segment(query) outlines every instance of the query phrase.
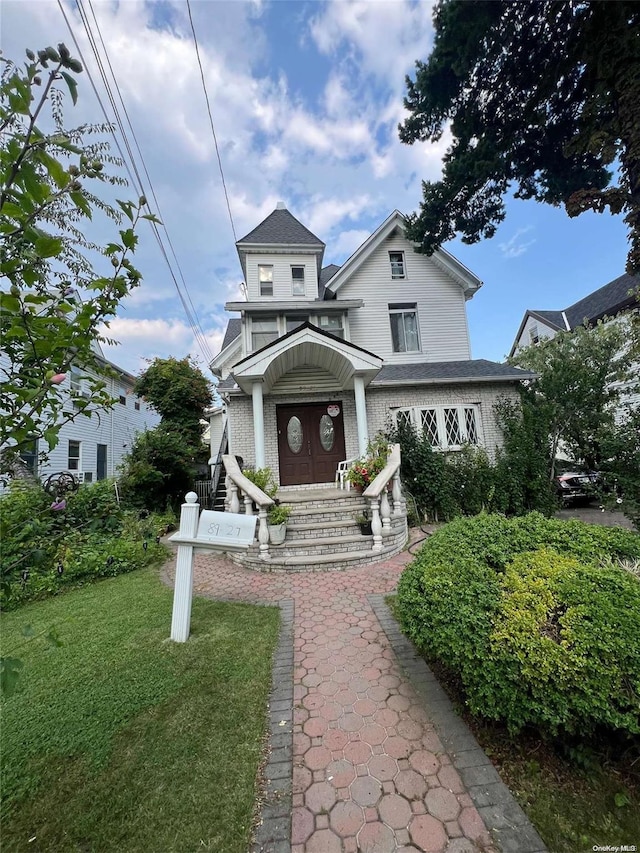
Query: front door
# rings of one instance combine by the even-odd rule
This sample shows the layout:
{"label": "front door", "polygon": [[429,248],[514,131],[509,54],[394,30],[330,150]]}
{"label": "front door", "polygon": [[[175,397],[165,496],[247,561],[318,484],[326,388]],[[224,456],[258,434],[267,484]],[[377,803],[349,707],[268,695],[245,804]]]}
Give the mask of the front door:
{"label": "front door", "polygon": [[336,468],[339,462],[345,459],[345,444],[342,402],[329,402],[318,404],[280,405],[276,407],[277,419],[280,485],[291,485],[321,483],[334,481]]}

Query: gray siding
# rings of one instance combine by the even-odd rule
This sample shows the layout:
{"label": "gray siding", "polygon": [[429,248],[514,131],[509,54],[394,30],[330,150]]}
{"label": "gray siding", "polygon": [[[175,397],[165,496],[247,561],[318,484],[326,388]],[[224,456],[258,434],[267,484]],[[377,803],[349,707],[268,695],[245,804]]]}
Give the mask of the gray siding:
{"label": "gray siding", "polygon": [[[435,264],[432,259],[414,252],[412,245],[402,235],[394,234],[381,244],[339,290],[339,299],[363,299],[364,307],[349,312],[350,338],[353,343],[379,355],[388,363],[465,360],[471,358],[470,346],[463,289]],[[393,353],[388,303],[406,303],[417,303],[421,351],[409,353]],[[388,251],[404,251],[405,279],[392,279]]]}

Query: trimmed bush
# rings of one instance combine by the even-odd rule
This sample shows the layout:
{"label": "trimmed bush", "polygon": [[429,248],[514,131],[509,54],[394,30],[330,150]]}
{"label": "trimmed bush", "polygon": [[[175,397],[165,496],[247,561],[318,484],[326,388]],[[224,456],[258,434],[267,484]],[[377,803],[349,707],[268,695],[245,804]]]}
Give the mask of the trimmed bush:
{"label": "trimmed bush", "polygon": [[560,731],[586,733],[601,725],[634,733],[640,732],[640,585],[634,575],[615,565],[600,565],[603,558],[622,560],[637,559],[640,554],[640,536],[625,530],[549,519],[535,513],[514,520],[488,515],[456,520],[433,535],[403,574],[398,585],[398,612],[408,634],[427,656],[439,661],[460,679],[470,710],[476,715],[505,722],[513,733],[530,724],[551,735]]}

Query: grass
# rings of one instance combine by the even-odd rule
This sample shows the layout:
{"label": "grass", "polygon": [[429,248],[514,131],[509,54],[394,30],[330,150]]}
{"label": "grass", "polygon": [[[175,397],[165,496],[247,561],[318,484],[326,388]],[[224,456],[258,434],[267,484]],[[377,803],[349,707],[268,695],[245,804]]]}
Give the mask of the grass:
{"label": "grass", "polygon": [[[512,739],[504,726],[479,719],[471,715],[465,705],[464,692],[457,678],[436,660],[427,659],[429,665],[463,718],[552,853],[586,853],[595,849],[593,845],[608,846],[635,845],[640,850],[640,739],[627,740],[624,745],[603,734],[598,742],[586,743],[564,741],[548,742],[532,731],[527,731]],[[395,616],[396,595],[386,599]]]}
{"label": "grass", "polygon": [[271,656],[278,638],[278,609],[193,599],[192,638],[184,645],[168,641],[173,593],[162,585],[154,570],[143,570],[28,606],[3,617],[2,636],[7,655],[22,641],[21,632],[27,623],[37,632],[55,624],[64,646],[50,649],[36,638],[19,649],[24,666],[15,694],[3,701],[2,748],[2,850],[8,851],[109,851],[183,853],[196,850],[245,853],[249,843],[271,672]]}

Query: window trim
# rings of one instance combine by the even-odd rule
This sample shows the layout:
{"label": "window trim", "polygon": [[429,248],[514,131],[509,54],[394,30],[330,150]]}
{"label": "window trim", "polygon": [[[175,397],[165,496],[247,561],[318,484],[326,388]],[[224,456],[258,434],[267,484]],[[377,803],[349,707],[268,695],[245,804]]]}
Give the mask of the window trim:
{"label": "window trim", "polygon": [[[291,266],[292,296],[305,296],[306,292],[305,285],[305,265],[296,264]],[[294,276],[294,270],[302,270],[302,276],[296,279]],[[302,284],[302,290],[296,290],[295,285],[296,281]]]}
{"label": "window trim", "polygon": [[[268,315],[266,316],[257,316],[251,318],[250,338],[251,350],[252,353],[257,351],[276,340],[281,336],[280,323],[279,315]],[[254,322],[265,322],[268,321],[273,322],[275,326],[275,337],[268,341],[262,343],[257,347],[254,340],[254,335],[257,334],[264,335],[270,333],[262,331],[256,332],[254,329]]]}
{"label": "window trim", "polygon": [[[68,440],[67,457],[67,461],[68,463],[67,470],[80,472],[82,469],[82,443],[80,440],[70,439]],[[71,454],[72,445],[77,445],[78,455],[73,457]],[[75,465],[71,463],[76,463]]]}
{"label": "window trim", "polygon": [[[262,297],[273,297],[274,293],[273,272],[274,267],[273,264],[258,264],[258,275],[259,295]],[[271,276],[270,280],[262,280],[261,275],[263,270],[270,270]],[[263,292],[263,285],[266,285],[270,285],[270,292]]]}
{"label": "window trim", "polygon": [[[403,250],[389,250],[389,259],[391,270],[391,280],[403,280],[407,278],[406,272],[405,255]],[[399,263],[401,267],[401,273],[394,272],[394,267]],[[393,255],[400,255],[400,261],[391,259]]]}
{"label": "window trim", "polygon": [[[413,406],[402,406],[392,409],[393,422],[398,426],[398,416],[407,412],[409,422],[419,434],[423,432],[422,413],[428,411],[435,412],[436,424],[439,442],[437,445],[432,444],[432,450],[440,452],[452,452],[459,451],[467,444],[476,447],[484,447],[484,439],[482,431],[481,404],[477,403],[462,403],[440,404]],[[457,410],[458,429],[463,441],[459,444],[448,444],[445,416],[445,410]],[[469,432],[467,426],[466,413],[470,409],[474,414],[474,423],[476,434],[476,441],[469,441]]]}
{"label": "window trim", "polygon": [[[422,352],[419,316],[417,302],[408,302],[404,303],[389,303],[388,307],[390,326],[392,352],[395,354],[418,353]],[[391,319],[392,315],[403,315],[414,312],[415,316],[417,339],[417,345],[416,349],[394,349],[393,330]],[[406,345],[406,332],[403,318],[403,333]]]}

